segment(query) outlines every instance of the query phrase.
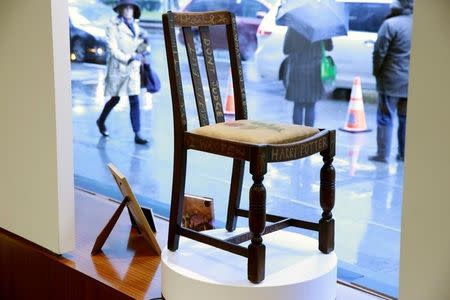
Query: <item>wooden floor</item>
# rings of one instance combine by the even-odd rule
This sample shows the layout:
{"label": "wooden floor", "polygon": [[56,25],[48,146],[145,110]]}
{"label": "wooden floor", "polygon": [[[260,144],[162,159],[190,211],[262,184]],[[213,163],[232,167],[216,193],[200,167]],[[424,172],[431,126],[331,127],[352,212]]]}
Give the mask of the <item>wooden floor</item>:
{"label": "wooden floor", "polygon": [[[38,246],[12,234],[0,232],[0,258],[8,268],[0,268],[0,276],[7,279],[0,281],[0,299],[2,293],[15,299],[18,291],[25,295],[32,294],[34,299],[41,299],[39,295],[50,295],[49,290],[57,290],[51,296],[62,295],[67,299],[83,299],[87,298],[102,299],[148,299],[161,297],[161,284],[160,257],[154,254],[145,240],[133,229],[127,211],[123,212],[100,253],[94,256],[90,255],[95,239],[118,207],[117,203],[98,195],[76,189],[75,193],[76,223],[76,249],[61,256],[56,256]],[[354,300],[375,300],[379,298],[338,283],[337,290],[337,299]],[[164,249],[166,245],[168,222],[156,217],[155,222],[158,231],[156,235],[160,247]],[[33,272],[30,272],[30,261],[34,261],[37,267],[33,267]],[[25,263],[29,264],[22,267],[29,271],[24,274],[19,266]],[[35,276],[41,276],[42,280],[37,280]],[[23,292],[26,283],[26,287],[27,293]]]}
{"label": "wooden floor", "polygon": [[[62,262],[84,273],[137,299],[148,299],[161,296],[160,257],[151,251],[146,242],[131,225],[128,213],[124,211],[108,239],[103,247],[102,252],[94,256],[90,255],[94,242],[97,236],[117,208],[117,204],[105,198],[82,191],[76,189],[75,193],[76,223],[76,250],[63,255]],[[155,221],[157,229],[157,239],[162,249],[166,245],[167,233],[167,222],[156,217]]]}
{"label": "wooden floor", "polygon": [[[161,285],[160,258],[152,253],[145,241],[131,226],[128,214],[124,211],[103,248],[103,252],[95,256],[90,255],[91,248],[98,234],[117,208],[118,204],[98,195],[93,195],[81,190],[75,190],[76,206],[76,250],[64,256],[64,263],[71,266],[84,273],[137,299],[148,299],[161,296]],[[379,298],[348,287],[338,284],[337,293],[337,299],[354,300],[375,300]],[[156,218],[157,239],[162,249],[166,247],[168,224],[166,220]]]}

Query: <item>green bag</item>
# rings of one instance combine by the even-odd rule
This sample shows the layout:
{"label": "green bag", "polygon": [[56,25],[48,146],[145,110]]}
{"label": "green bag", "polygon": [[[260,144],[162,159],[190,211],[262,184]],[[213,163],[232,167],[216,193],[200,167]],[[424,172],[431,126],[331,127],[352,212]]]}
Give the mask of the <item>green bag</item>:
{"label": "green bag", "polygon": [[337,69],[333,59],[330,55],[326,55],[325,49],[323,44],[323,42],[321,46],[322,50],[321,71],[321,78],[324,85],[332,85],[334,82],[336,78]]}

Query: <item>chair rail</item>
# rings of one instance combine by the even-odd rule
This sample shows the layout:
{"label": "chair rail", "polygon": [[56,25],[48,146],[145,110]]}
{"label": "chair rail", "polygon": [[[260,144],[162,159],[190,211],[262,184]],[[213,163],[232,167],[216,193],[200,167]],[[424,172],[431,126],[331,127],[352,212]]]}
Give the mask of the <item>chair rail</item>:
{"label": "chair rail", "polygon": [[231,24],[231,16],[230,12],[226,11],[211,11],[209,12],[197,12],[199,13],[193,12],[186,13],[174,12],[170,12],[174,17],[174,26],[181,27],[202,26],[223,25],[227,25]]}

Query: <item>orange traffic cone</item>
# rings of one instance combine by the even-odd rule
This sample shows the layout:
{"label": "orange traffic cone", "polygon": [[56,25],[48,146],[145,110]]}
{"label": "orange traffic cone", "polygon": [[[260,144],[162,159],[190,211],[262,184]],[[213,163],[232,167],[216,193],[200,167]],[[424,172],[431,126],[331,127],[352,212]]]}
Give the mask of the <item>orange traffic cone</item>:
{"label": "orange traffic cone", "polygon": [[227,90],[227,96],[226,101],[224,114],[227,115],[234,115],[235,113],[234,93],[233,86],[231,71],[231,68],[230,68],[228,80]]}
{"label": "orange traffic cone", "polygon": [[365,116],[363,99],[362,95],[361,80],[358,76],[354,78],[347,114],[346,123],[344,127],[339,129],[351,133],[366,132],[370,131],[372,130],[367,128]]}

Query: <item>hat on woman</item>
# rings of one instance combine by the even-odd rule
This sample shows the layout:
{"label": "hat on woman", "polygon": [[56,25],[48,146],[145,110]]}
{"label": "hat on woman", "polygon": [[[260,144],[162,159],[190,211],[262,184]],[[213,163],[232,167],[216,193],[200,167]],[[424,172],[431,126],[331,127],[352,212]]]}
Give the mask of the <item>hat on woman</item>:
{"label": "hat on woman", "polygon": [[115,12],[120,13],[120,9],[124,6],[130,5],[133,6],[134,11],[133,15],[134,19],[139,19],[141,13],[139,5],[134,1],[132,0],[119,0],[116,5],[113,9]]}

